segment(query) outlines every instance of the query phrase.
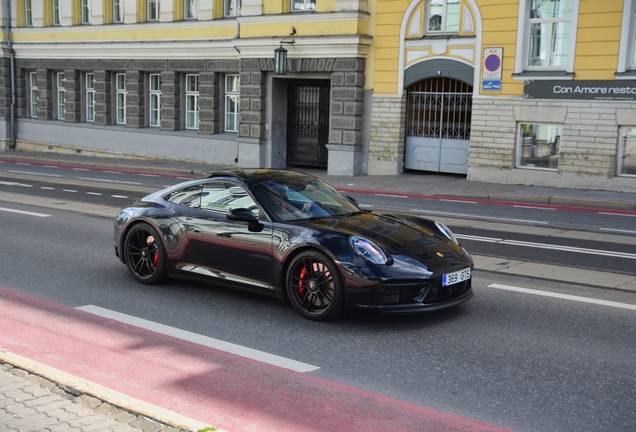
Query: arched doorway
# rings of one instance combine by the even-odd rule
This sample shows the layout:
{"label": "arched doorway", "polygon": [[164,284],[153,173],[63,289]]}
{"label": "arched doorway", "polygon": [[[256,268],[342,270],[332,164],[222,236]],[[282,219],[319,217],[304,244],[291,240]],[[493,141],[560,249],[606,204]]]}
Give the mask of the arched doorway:
{"label": "arched doorway", "polygon": [[471,85],[457,79],[448,77],[436,77],[422,80],[411,85],[407,90],[407,104],[405,162],[405,168],[409,169],[452,173],[467,174],[470,139],[470,125],[473,89]]}

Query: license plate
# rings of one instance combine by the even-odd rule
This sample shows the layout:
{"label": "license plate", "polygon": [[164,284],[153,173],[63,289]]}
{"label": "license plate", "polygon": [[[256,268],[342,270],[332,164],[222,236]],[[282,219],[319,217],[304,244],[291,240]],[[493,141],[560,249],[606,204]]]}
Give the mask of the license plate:
{"label": "license plate", "polygon": [[468,280],[471,276],[471,268],[466,268],[452,273],[444,274],[442,277],[442,286],[444,287],[448,286]]}

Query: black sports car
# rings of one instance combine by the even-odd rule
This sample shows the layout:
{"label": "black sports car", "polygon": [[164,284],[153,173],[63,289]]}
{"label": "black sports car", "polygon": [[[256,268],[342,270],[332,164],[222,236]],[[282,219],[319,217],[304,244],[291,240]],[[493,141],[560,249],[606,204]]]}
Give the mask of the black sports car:
{"label": "black sports car", "polygon": [[473,296],[471,284],[472,258],[459,244],[449,229],[442,224],[413,215],[369,212],[360,208],[353,198],[344,196],[316,177],[293,171],[255,169],[217,172],[207,178],[185,182],[146,196],[121,211],[115,222],[114,243],[116,254],[137,281],[148,284],[158,283],[167,276],[202,280],[272,295],[289,301],[300,314],[314,320],[330,320],[346,311],[393,313],[406,313],[438,310],[465,302]]}

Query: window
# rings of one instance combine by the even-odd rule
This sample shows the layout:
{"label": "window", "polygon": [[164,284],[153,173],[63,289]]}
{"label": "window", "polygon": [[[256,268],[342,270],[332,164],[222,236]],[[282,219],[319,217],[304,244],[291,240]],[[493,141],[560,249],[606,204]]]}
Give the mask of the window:
{"label": "window", "polygon": [[38,95],[37,78],[37,72],[29,72],[30,92],[30,116],[33,118],[37,118]]}
{"label": "window", "polygon": [[113,0],[113,12],[112,10],[113,18],[113,22],[116,23],[123,23],[124,21],[124,0]]}
{"label": "window", "polygon": [[82,24],[90,24],[90,3],[89,5],[90,0],[81,0],[81,20]]}
{"label": "window", "polygon": [[251,210],[258,218],[259,212],[259,208],[253,199],[243,187],[231,183],[219,182],[211,182],[203,185],[202,195],[200,205],[201,209],[214,212],[218,212],[223,215],[232,209],[243,208]]}
{"label": "window", "polygon": [[159,19],[159,0],[147,0],[147,21],[158,21]]}
{"label": "window", "polygon": [[241,0],[225,0],[225,5],[224,12],[225,16],[239,16],[240,14],[241,4]]}
{"label": "window", "polygon": [[199,84],[198,75],[186,75],[186,129],[198,129],[199,125]]}
{"label": "window", "polygon": [[568,65],[570,47],[571,21],[573,14],[573,0],[531,0],[529,16],[528,63],[528,68],[558,68],[565,69]]}
{"label": "window", "polygon": [[225,131],[232,131],[236,132],[238,128],[239,100],[239,75],[226,75],[225,80]]}
{"label": "window", "polygon": [[119,73],[115,75],[116,93],[116,124],[126,124],[126,81],[124,73]]}
{"label": "window", "polygon": [[520,124],[520,127],[517,152],[517,167],[552,169],[555,170],[558,168],[558,161],[560,148],[561,126],[542,124]]}
{"label": "window", "polygon": [[197,17],[197,1],[195,0],[185,0],[184,3],[184,19],[196,19]]}
{"label": "window", "polygon": [[32,0],[24,0],[25,14],[25,25],[28,26],[33,26],[32,4]]}
{"label": "window", "polygon": [[149,74],[149,125],[152,127],[161,127],[161,74]]}
{"label": "window", "polygon": [[59,0],[52,0],[52,11],[53,25],[57,25],[56,26],[60,25],[60,11]]}
{"label": "window", "polygon": [[623,127],[620,131],[619,153],[617,170],[619,175],[627,175],[636,176],[636,127]]}
{"label": "window", "polygon": [[94,86],[94,73],[86,73],[85,78],[85,92],[86,114],[86,122],[94,122],[94,113],[95,115],[94,106],[94,95],[95,91]]}
{"label": "window", "polygon": [[64,120],[65,116],[65,88],[64,84],[65,84],[64,72],[59,72],[56,74],[57,94],[57,119]]}
{"label": "window", "polygon": [[427,14],[428,20],[428,33],[441,32],[458,32],[459,28],[459,16],[460,0],[430,0],[428,4]]}
{"label": "window", "polygon": [[315,10],[316,2],[316,0],[292,0],[292,10],[294,11],[311,10]]}

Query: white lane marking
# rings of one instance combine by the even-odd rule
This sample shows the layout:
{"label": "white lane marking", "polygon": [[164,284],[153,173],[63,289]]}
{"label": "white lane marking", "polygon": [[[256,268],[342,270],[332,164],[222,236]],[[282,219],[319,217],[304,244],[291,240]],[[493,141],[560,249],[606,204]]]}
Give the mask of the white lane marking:
{"label": "white lane marking", "polygon": [[465,235],[459,234],[455,234],[456,238],[461,239],[510,245],[562,251],[595,255],[632,259],[636,259],[636,254],[622,252],[593,249],[573,247],[569,246],[520,241],[514,240]]}
{"label": "white lane marking", "polygon": [[474,204],[478,204],[477,202],[471,201],[458,200],[444,199],[440,199],[440,201],[450,202],[457,203],[465,203]]}
{"label": "white lane marking", "polygon": [[82,171],[90,171],[92,170],[85,168],[81,168],[76,167],[72,168],[73,170]]}
{"label": "white lane marking", "polygon": [[545,210],[549,210],[553,211],[558,209],[555,208],[550,208],[533,206],[515,205],[513,207],[517,208],[534,209]]}
{"label": "white lane marking", "polygon": [[474,219],[489,220],[499,221],[514,222],[526,223],[535,224],[548,224],[548,222],[539,221],[531,220],[511,219],[507,218],[498,218],[483,216],[467,214],[463,214],[447,212],[430,211],[415,209],[410,209],[409,212],[438,215],[453,217],[462,217]]}
{"label": "white lane marking", "polygon": [[116,195],[111,195],[111,197],[116,198],[124,198],[124,199],[128,198],[128,196]]}
{"label": "white lane marking", "polygon": [[100,196],[102,196],[102,193],[90,192],[85,192],[89,195]]}
{"label": "white lane marking", "polygon": [[636,305],[622,303],[597,299],[591,298],[558,293],[536,290],[518,287],[499,284],[492,284],[487,287],[523,293],[548,297],[594,304],[626,309],[632,310],[636,310]]}
{"label": "white lane marking", "polygon": [[46,190],[55,190],[55,188],[54,187],[50,187],[42,186],[39,188]]}
{"label": "white lane marking", "polygon": [[33,187],[32,185],[19,183],[15,182],[12,182],[0,181],[0,184],[5,185],[11,186],[28,187]]}
{"label": "white lane marking", "polygon": [[122,172],[118,171],[102,171],[106,173],[117,174],[122,174]]}
{"label": "white lane marking", "polygon": [[619,213],[603,212],[597,212],[597,214],[604,215],[622,216],[635,217],[636,217],[636,214],[623,214]]}
{"label": "white lane marking", "polygon": [[373,195],[378,196],[391,197],[398,198],[408,198],[408,196],[397,195],[391,194],[385,194],[377,193]]}
{"label": "white lane marking", "polygon": [[83,177],[79,177],[78,179],[98,182],[117,183],[120,184],[141,185],[143,184],[141,182],[121,181],[104,179],[88,178]]}
{"label": "white lane marking", "polygon": [[63,189],[63,192],[77,193],[79,191],[75,190],[67,189]]}
{"label": "white lane marking", "polygon": [[13,209],[5,208],[0,207],[0,211],[15,213],[32,216],[41,217],[51,217],[51,215],[47,214],[38,213],[25,211]]}
{"label": "white lane marking", "polygon": [[148,177],[160,177],[159,175],[153,174],[147,174],[141,173],[137,175]]}
{"label": "white lane marking", "polygon": [[58,169],[61,167],[54,165],[44,165],[44,167],[49,168],[54,168]]}
{"label": "white lane marking", "polygon": [[39,176],[56,177],[61,177],[61,175],[57,174],[40,173],[34,172],[25,171],[13,170],[9,170],[9,172],[13,173],[24,174],[35,175]]}
{"label": "white lane marking", "polygon": [[192,177],[175,177],[178,179],[188,180],[192,180]]}
{"label": "white lane marking", "polygon": [[243,357],[280,367],[303,373],[316,371],[319,367],[261,351],[194,333],[140,318],[92,305],[88,305],[75,308],[76,309],[106,318],[111,319],[131,325],[198,344],[230,353]]}
{"label": "white lane marking", "polygon": [[613,229],[607,228],[601,228],[599,229],[603,231],[618,232],[627,233],[636,234],[636,231],[628,230]]}

